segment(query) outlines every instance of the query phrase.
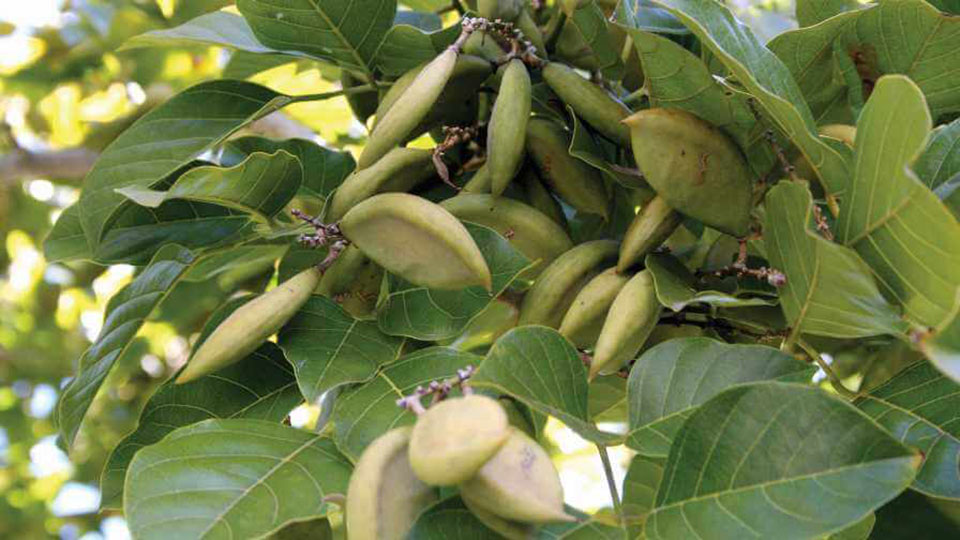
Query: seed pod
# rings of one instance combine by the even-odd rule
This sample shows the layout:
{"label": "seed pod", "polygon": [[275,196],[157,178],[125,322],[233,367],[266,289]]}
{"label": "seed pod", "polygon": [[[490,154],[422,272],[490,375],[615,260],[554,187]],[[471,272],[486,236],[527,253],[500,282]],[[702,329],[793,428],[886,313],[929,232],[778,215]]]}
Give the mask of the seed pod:
{"label": "seed pod", "polygon": [[491,63],[496,63],[504,56],[505,52],[494,38],[482,30],[479,30],[472,33],[464,44],[463,49],[465,55],[470,55],[481,58]]}
{"label": "seed pod", "polygon": [[751,174],[744,157],[734,142],[722,131],[689,112],[678,109],[647,109],[634,114],[623,122],[631,128],[632,145],[634,156],[641,171],[653,189],[674,209],[723,232],[736,236],[747,234],[752,200]]}
{"label": "seed pod", "polygon": [[350,209],[339,223],[343,235],[375,262],[389,271],[414,284],[433,289],[455,290],[478,285],[490,290],[492,286],[490,271],[477,245],[461,222],[442,207],[417,196],[401,193],[384,193],[369,198]]}
{"label": "seed pod", "polygon": [[617,273],[617,268],[609,268],[592,279],[580,290],[562,320],[559,331],[579,349],[588,349],[593,347],[596,343],[608,312],[616,296],[629,280],[629,276]]}
{"label": "seed pod", "polygon": [[339,256],[333,264],[325,271],[315,292],[333,299],[355,318],[363,319],[368,318],[374,313],[383,275],[383,269],[368,258],[355,245],[349,245]]}
{"label": "seed pod", "polygon": [[388,192],[406,192],[426,180],[437,175],[433,164],[431,151],[422,149],[400,147],[393,149],[371,166],[351,173],[336,190],[333,195],[326,216],[327,221],[335,221],[341,219],[346,212],[358,203],[377,193]]}
{"label": "seed pod", "polygon": [[468,193],[481,194],[490,193],[491,185],[491,178],[488,167],[485,163],[475,172],[473,177],[462,187],[462,193]]}
{"label": "seed pod", "polygon": [[176,380],[177,384],[183,384],[223,368],[244,358],[255,350],[268,338],[279,330],[300,308],[309,298],[319,282],[321,275],[318,269],[311,267],[237,309],[218,326],[200,346]]}
{"label": "seed pod", "polygon": [[520,0],[477,0],[477,11],[481,17],[490,20],[500,19],[505,22],[513,22],[519,15],[523,9],[524,3]]}
{"label": "seed pod", "polygon": [[561,227],[561,229],[566,229],[567,223],[563,210],[560,204],[543,184],[534,169],[530,164],[521,169],[519,176],[519,181],[529,205],[533,207],[549,217]]}
{"label": "seed pod", "polygon": [[491,192],[495,195],[500,195],[516,174],[524,155],[523,143],[531,107],[531,84],[529,75],[523,62],[514,58],[506,66],[492,113],[488,129],[487,144],[488,159],[486,164],[491,178]]}
{"label": "seed pod", "polygon": [[439,486],[450,486],[458,484],[472,477],[500,448],[508,439],[510,432],[507,414],[496,400],[482,395],[470,395],[438,402],[419,416],[412,433],[409,451],[410,464],[417,477],[427,484]]}
{"label": "seed pod", "polygon": [[346,513],[346,529],[351,540],[404,540],[421,512],[438,499],[436,490],[420,481],[410,467],[408,456],[408,446],[413,428],[408,426],[394,429],[376,439],[365,449],[352,474],[347,492]]}
{"label": "seed pod", "polygon": [[537,324],[557,328],[566,312],[583,286],[597,273],[597,268],[616,257],[618,246],[616,242],[611,240],[595,240],[578,245],[555,259],[540,275],[534,284],[527,292],[522,302],[518,326]]}
{"label": "seed pod", "polygon": [[590,381],[599,374],[614,373],[635,357],[658,322],[661,307],[655,293],[655,288],[652,275],[647,269],[636,274],[621,290],[613,301],[597,341],[593,359],[589,373]]}
{"label": "seed pod", "polygon": [[358,170],[372,165],[406,138],[434,106],[439,96],[453,73],[458,54],[456,49],[448,48],[433,60],[421,71],[384,115],[377,122],[358,160]]}
{"label": "seed pod", "polygon": [[550,186],[552,190],[574,207],[582,212],[600,215],[606,220],[608,216],[608,203],[602,178],[597,170],[569,154],[570,137],[561,126],[550,120],[534,117],[529,120],[527,125],[526,148],[542,177]]}
{"label": "seed pod", "polygon": [[575,520],[564,512],[562,487],[556,470],[547,453],[533,440],[516,428],[511,428],[510,437],[497,453],[481,467],[477,474],[460,486],[462,499],[470,501],[471,505],[508,520],[530,523],[566,522]]}
{"label": "seed pod", "polygon": [[[484,80],[488,78],[493,71],[490,61],[484,58],[462,53],[457,60],[449,79],[433,106],[403,140],[409,140],[424,132],[442,125],[464,125],[472,123],[476,117],[478,100],[476,91]],[[377,109],[374,125],[374,131],[380,122],[428,64],[425,64],[406,73],[394,82],[381,101]]]}
{"label": "seed pod", "polygon": [[620,249],[617,271],[623,273],[635,264],[643,260],[647,253],[660,246],[682,222],[682,216],[670,207],[662,196],[654,196],[641,210],[633,220],[625,233]]}
{"label": "seed pod", "polygon": [[538,527],[533,524],[507,520],[483,509],[472,503],[469,499],[461,497],[461,499],[469,511],[482,523],[490,529],[508,540],[534,540],[537,536]]}
{"label": "seed pod", "polygon": [[[374,114],[378,106],[378,93],[376,89],[371,89],[370,91],[359,93],[350,93],[345,95],[349,106],[360,122],[364,123],[370,116]],[[359,80],[348,71],[343,70],[341,74],[341,85],[343,89],[350,89],[355,87],[365,85],[363,81]]]}
{"label": "seed pod", "polygon": [[534,47],[536,54],[543,58],[547,58],[547,53],[542,32],[527,9],[522,9],[515,22],[516,27],[521,31],[523,35]]}
{"label": "seed pod", "polygon": [[518,201],[502,197],[480,194],[462,193],[439,204],[460,220],[476,223],[492,228],[508,239],[511,244],[532,261],[541,262],[528,277],[533,277],[559,256],[571,249],[573,245],[566,232],[548,217],[532,207]]}
{"label": "seed pod", "polygon": [[631,143],[630,130],[621,122],[630,115],[630,110],[622,103],[611,96],[608,92],[577,74],[574,70],[559,62],[549,62],[542,70],[544,80],[563,102],[571,106],[575,113],[601,134],[622,146],[629,147]]}

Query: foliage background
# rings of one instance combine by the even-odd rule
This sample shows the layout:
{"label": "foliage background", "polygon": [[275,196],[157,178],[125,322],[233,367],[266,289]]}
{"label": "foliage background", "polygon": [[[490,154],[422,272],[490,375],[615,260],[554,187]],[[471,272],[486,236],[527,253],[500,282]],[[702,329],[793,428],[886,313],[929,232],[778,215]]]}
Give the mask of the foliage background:
{"label": "foliage background", "polygon": [[[73,370],[73,363],[98,333],[106,300],[131,279],[133,268],[121,265],[105,268],[88,263],[46,264],[40,245],[59,212],[77,198],[79,182],[99,150],[127,125],[162,99],[192,84],[221,76],[224,70],[243,70],[245,59],[218,49],[140,49],[116,52],[125,39],[152,29],[175,26],[200,14],[233,4],[231,0],[33,0],[0,3],[0,238],[0,441],[0,538],[126,538],[127,533],[122,517],[98,514],[98,478],[109,450],[133,427],[145,395],[184,362],[189,340],[209,313],[240,282],[261,277],[239,274],[221,276],[213,282],[181,285],[162,307],[167,323],[148,323],[130,354],[111,377],[110,390],[96,402],[71,459],[57,446],[51,415],[59,389]],[[328,145],[352,150],[365,134],[364,127],[354,120],[343,98],[288,107],[285,114],[254,125],[255,131],[276,136],[317,136]],[[565,460],[559,464],[571,505],[592,510],[609,503],[593,448],[558,424],[549,432]],[[254,76],[256,81],[287,93],[313,93],[337,89],[338,74],[305,61],[275,66]],[[738,15],[766,39],[794,26],[790,0],[732,0]],[[290,418],[294,425],[310,424],[317,411],[301,407]],[[621,479],[627,453],[613,452]]]}

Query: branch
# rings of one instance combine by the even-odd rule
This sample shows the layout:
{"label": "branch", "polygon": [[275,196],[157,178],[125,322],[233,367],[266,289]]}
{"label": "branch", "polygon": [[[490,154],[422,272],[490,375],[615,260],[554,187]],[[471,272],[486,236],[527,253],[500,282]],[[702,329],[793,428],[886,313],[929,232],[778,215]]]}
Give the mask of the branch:
{"label": "branch", "polygon": [[12,184],[19,181],[37,178],[45,178],[80,182],[99,156],[97,152],[84,148],[73,148],[59,151],[31,152],[21,149],[14,149],[0,157],[0,184]]}

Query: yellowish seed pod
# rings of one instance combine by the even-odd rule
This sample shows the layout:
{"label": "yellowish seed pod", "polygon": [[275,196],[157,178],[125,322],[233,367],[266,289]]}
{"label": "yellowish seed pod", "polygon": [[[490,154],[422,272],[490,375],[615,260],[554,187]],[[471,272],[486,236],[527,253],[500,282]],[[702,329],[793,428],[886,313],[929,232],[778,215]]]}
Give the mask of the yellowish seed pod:
{"label": "yellowish seed pod", "polygon": [[533,524],[507,520],[483,509],[473,504],[469,499],[461,498],[464,504],[471,513],[482,523],[490,529],[508,540],[534,540],[537,536],[538,526]]}
{"label": "yellowish seed pod", "polygon": [[663,197],[655,196],[641,210],[633,220],[625,233],[621,244],[617,270],[622,273],[627,272],[630,267],[642,261],[646,254],[658,247],[671,235],[682,222],[682,217],[679,213],[672,209]]}
{"label": "yellowish seed pod", "polygon": [[480,194],[462,193],[439,204],[461,220],[476,223],[492,228],[508,239],[511,244],[532,261],[540,261],[539,265],[526,277],[533,277],[560,255],[572,248],[572,242],[564,230],[548,217],[534,208],[518,201],[502,197]]}
{"label": "yellowish seed pod", "polygon": [[630,128],[633,152],[639,168],[650,185],[672,208],[709,226],[735,236],[743,236],[748,232],[749,218],[752,202],[752,176],[743,155],[732,139],[719,129],[689,112],[679,109],[659,109],[642,110],[623,121]]}
{"label": "yellowish seed pod", "polygon": [[368,258],[355,245],[349,245],[324,273],[317,287],[315,292],[333,299],[355,318],[363,319],[371,317],[374,313],[383,275],[383,269]]}
{"label": "yellowish seed pod", "polygon": [[610,307],[617,295],[630,279],[628,275],[619,274],[614,266],[600,273],[586,284],[577,295],[562,320],[558,331],[580,349],[588,349],[593,347],[596,343]]}
{"label": "yellowish seed pod", "polygon": [[468,193],[483,194],[490,193],[491,185],[491,176],[485,163],[475,172],[473,177],[464,185],[461,191],[461,194]]}
{"label": "yellowish seed pod", "polygon": [[335,221],[341,219],[348,210],[363,200],[375,194],[385,192],[405,192],[426,180],[436,175],[430,150],[400,147],[393,149],[371,166],[364,169],[355,171],[349,175],[333,194],[326,216],[327,221]]}
{"label": "yellowish seed pod", "polygon": [[455,290],[473,286],[482,286],[489,291],[493,287],[490,271],[477,245],[461,222],[445,209],[423,198],[403,193],[383,193],[365,200],[348,211],[339,224],[342,233],[366,255],[385,269],[414,284],[433,289]]}
{"label": "yellowish seed pod", "polygon": [[456,49],[448,48],[434,59],[419,73],[393,105],[377,122],[358,160],[358,169],[369,167],[404,140],[423,119],[435,104],[439,96],[453,72],[458,54]]}
{"label": "yellowish seed pod", "polygon": [[497,453],[481,467],[477,474],[460,486],[461,496],[465,501],[469,500],[471,505],[507,520],[532,523],[569,522],[575,519],[565,513],[563,503],[563,491],[558,474],[548,454],[532,439],[516,428],[511,428],[510,437]]}
{"label": "yellowish seed pod", "polygon": [[567,226],[567,222],[561,206],[541,181],[533,167],[529,165],[521,169],[519,180],[526,198],[530,205],[549,217],[563,229],[565,230]]}
{"label": "yellowish seed pod", "polygon": [[374,441],[365,449],[351,476],[347,494],[346,513],[346,529],[351,540],[404,540],[421,512],[438,499],[436,490],[420,481],[410,467],[408,456],[408,446],[411,436],[412,428],[408,426],[391,430]]}
{"label": "yellowish seed pod", "polygon": [[529,120],[527,127],[526,148],[542,177],[559,196],[580,211],[600,215],[606,220],[608,216],[608,204],[605,187],[602,178],[597,170],[569,154],[570,137],[560,125],[548,119],[534,117]]}
{"label": "yellowish seed pod", "polygon": [[522,61],[514,59],[507,64],[492,113],[488,129],[487,144],[488,159],[486,164],[491,178],[491,192],[495,195],[501,195],[517,172],[524,157],[524,142],[527,123],[531,108],[531,81],[526,68]]}
{"label": "yellowish seed pod", "polygon": [[573,108],[574,112],[596,130],[611,140],[625,147],[629,147],[631,143],[630,130],[621,122],[632,113],[626,106],[603,89],[582,77],[575,71],[562,63],[550,62],[542,70],[544,80],[563,102]]}
{"label": "yellowish seed pod", "polygon": [[534,47],[536,54],[542,58],[546,58],[547,54],[542,32],[527,9],[522,9],[515,22],[516,27],[521,31],[523,35]]}
{"label": "yellowish seed pod", "polygon": [[661,306],[656,296],[652,274],[647,269],[634,275],[617,295],[609,310],[597,342],[589,373],[590,381],[599,374],[613,374],[635,357],[658,322]]}
{"label": "yellowish seed pod", "polygon": [[283,326],[307,301],[319,282],[321,275],[317,268],[311,267],[237,309],[221,322],[202,344],[176,379],[177,384],[186,383],[223,368],[246,357]]}
{"label": "yellowish seed pod", "polygon": [[510,427],[506,412],[496,400],[482,395],[470,395],[442,401],[432,406],[419,416],[412,433],[409,451],[410,464],[417,477],[427,484],[439,486],[452,486],[465,481],[474,475],[500,448],[507,440],[510,434]]}
{"label": "yellowish seed pod", "polygon": [[614,259],[618,251],[618,244],[611,240],[597,240],[581,244],[564,253],[552,262],[539,276],[522,301],[518,325],[542,325],[554,328],[559,326],[564,315],[583,286],[597,273],[597,269]]}

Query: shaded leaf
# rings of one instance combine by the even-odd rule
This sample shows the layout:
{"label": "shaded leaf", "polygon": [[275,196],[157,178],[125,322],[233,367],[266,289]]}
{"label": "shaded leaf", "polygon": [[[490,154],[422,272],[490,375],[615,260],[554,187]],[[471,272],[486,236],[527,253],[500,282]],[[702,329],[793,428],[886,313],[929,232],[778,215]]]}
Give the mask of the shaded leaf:
{"label": "shaded leaf", "polygon": [[377,50],[385,34],[391,26],[396,12],[396,0],[238,0],[237,6],[260,42],[266,45],[286,50],[297,50],[317,58],[333,62],[348,70],[367,73],[372,71]]}
{"label": "shaded leaf", "polygon": [[665,460],[638,454],[632,458],[623,484],[622,507],[630,532],[630,538],[636,538],[640,535],[646,516],[654,508],[656,495],[662,478]]}
{"label": "shaded leaf", "polygon": [[411,337],[423,341],[437,341],[454,337],[463,331],[469,324],[528,268],[532,266],[529,260],[512,247],[510,243],[493,229],[472,223],[465,223],[466,228],[476,242],[491,272],[493,293],[488,293],[482,285],[459,290],[433,290],[412,284],[392,274],[387,277],[387,292],[378,305],[377,321],[381,330],[386,334]]}
{"label": "shaded leaf", "polygon": [[627,414],[626,387],[626,379],[618,375],[602,375],[595,378],[588,386],[588,417],[597,422],[622,422],[626,420]]}
{"label": "shaded leaf", "polygon": [[555,417],[586,439],[601,444],[615,444],[622,436],[601,431],[593,424],[588,411],[588,394],[587,371],[574,346],[555,330],[540,326],[523,326],[509,331],[496,341],[477,371],[471,379],[471,384],[478,388],[488,388],[515,398],[537,411]]}
{"label": "shaded leaf", "polygon": [[[923,338],[919,344],[920,348],[934,366],[956,382],[960,382],[960,316],[954,313],[951,319],[941,327]],[[957,306],[960,307],[960,301]]]}
{"label": "shaded leaf", "polygon": [[958,505],[926,497],[916,491],[908,490],[876,512],[876,523],[871,537],[878,540],[909,540],[950,538],[955,536],[960,524],[960,518],[957,513]]}
{"label": "shaded leaf", "polygon": [[757,297],[747,297],[741,298],[721,291],[709,290],[697,290],[696,278],[683,264],[680,260],[670,254],[649,254],[645,260],[645,266],[651,273],[655,284],[657,297],[661,304],[677,312],[682,310],[689,305],[700,303],[720,307],[733,307],[771,305],[775,305],[774,301]]}
{"label": "shaded leaf", "polygon": [[358,320],[354,318],[335,302],[327,297],[315,295],[311,297],[297,313],[281,330],[278,337],[278,342],[295,369],[300,390],[309,402],[316,402],[326,391],[344,384],[367,381],[374,376],[378,368],[396,360],[400,354],[404,343],[403,339],[386,335],[379,331],[375,322]]}
{"label": "shaded leaf", "polygon": [[855,171],[849,194],[843,205],[836,228],[838,240],[855,249],[873,270],[880,284],[887,293],[902,304],[908,317],[924,325],[937,326],[951,314],[960,284],[960,224],[942,203],[907,167],[925,145],[931,126],[931,117],[919,88],[905,76],[891,75],[879,81],[858,122]]}
{"label": "shaded leaf", "polygon": [[470,365],[478,366],[483,357],[444,347],[431,347],[410,353],[384,368],[371,380],[357,387],[342,391],[337,400],[333,414],[334,436],[339,448],[352,459],[357,459],[369,443],[393,427],[413,424],[416,418],[414,414],[397,406],[395,401],[410,394],[419,386],[424,386],[435,380],[445,379],[456,375],[456,371]]}
{"label": "shaded leaf", "polygon": [[563,2],[559,4],[567,17],[563,30],[576,34],[578,42],[582,42],[586,50],[579,52],[590,59],[590,63],[608,79],[618,80],[622,76],[624,68],[620,55],[622,45],[618,44],[613,35],[608,28],[608,21],[600,7],[594,0],[585,0],[574,2]]}
{"label": "shaded leaf", "polygon": [[946,125],[938,127],[934,132],[924,151],[917,159],[912,168],[922,183],[934,190],[957,176],[960,172],[960,118]]}
{"label": "shaded leaf", "polygon": [[268,342],[246,358],[235,364],[189,383],[180,385],[171,380],[162,385],[147,403],[142,412],[136,430],[126,436],[111,452],[101,476],[100,487],[102,494],[101,508],[120,508],[122,504],[123,484],[128,466],[137,451],[159,441],[175,429],[212,418],[252,418],[280,423],[302,399],[296,385],[292,369],[277,346]]}
{"label": "shaded leaf", "polygon": [[884,384],[870,391],[868,395],[860,397],[855,404],[906,445],[919,449],[922,453],[924,460],[911,487],[930,496],[960,500],[960,422],[956,413],[960,408],[960,385],[939,372],[927,362],[918,362],[903,370]]}
{"label": "shaded leaf", "polygon": [[817,388],[772,382],[739,385],[721,393],[702,405],[684,424],[669,454],[655,507],[644,526],[647,538],[677,538],[698,535],[717,539],[753,537],[808,538],[842,530],[891,499],[910,484],[920,459],[851,405]]}
{"label": "shaded leaf", "polygon": [[[428,62],[452,44],[460,34],[461,29],[459,24],[454,25],[447,28],[430,31],[412,25],[408,23],[401,23],[391,27],[384,37],[383,41],[376,53],[376,65],[385,74],[389,76],[399,76]],[[411,12],[398,12],[398,14]]]}
{"label": "shaded leaf", "polygon": [[800,90],[787,67],[769,50],[763,46],[751,30],[735,18],[726,7],[714,0],[656,0],[656,4],[661,5],[683,21],[698,38],[757,100],[769,117],[800,150],[816,170],[828,192],[835,193],[843,190],[850,174],[848,159],[818,137],[813,118]]}
{"label": "shaded leaf", "polygon": [[208,166],[194,168],[179,177],[169,189],[162,191],[136,185],[116,189],[119,193],[141,206],[155,209],[168,200],[180,199],[215,204],[250,214],[263,222],[268,222],[285,207],[296,194],[302,182],[303,170],[298,159],[284,150],[270,154],[255,152],[240,164],[227,168]]}
{"label": "shaded leaf", "polygon": [[[255,275],[266,268],[274,266],[275,261],[283,256],[288,250],[290,246],[282,245],[243,245],[206,256],[193,265],[184,277],[185,281],[201,282],[220,276],[250,276]],[[280,282],[285,281],[281,276]]]}
{"label": "shaded leaf", "polygon": [[69,447],[73,444],[81,423],[94,399],[116,362],[122,358],[139,330],[152,311],[169,293],[194,261],[194,255],[188,250],[178,245],[170,245],[161,249],[147,267],[129,284],[111,298],[106,308],[104,321],[99,336],[79,360],[76,375],[64,389],[57,404],[57,414],[61,437]]}
{"label": "shaded leaf", "polygon": [[632,368],[628,382],[629,426],[627,445],[644,455],[655,457],[666,457],[685,420],[693,414],[698,407],[724,390],[740,384],[766,380],[809,381],[814,371],[811,367],[774,348],[755,345],[729,345],[713,339],[695,337],[669,340],[650,349],[641,356]]}
{"label": "shaded leaf", "polygon": [[127,475],[127,491],[124,502],[124,515],[135,538],[150,539],[220,537],[234,535],[241,538],[259,537],[278,530],[290,523],[326,515],[329,505],[322,499],[329,494],[346,492],[352,467],[349,461],[338,452],[332,440],[320,435],[260,420],[228,419],[212,419],[178,429],[159,442],[138,452],[131,463]]}
{"label": "shaded leaf", "polygon": [[199,84],[178,94],[142,117],[108,146],[85,179],[79,203],[79,213],[88,242],[96,251],[105,234],[116,221],[121,209],[132,204],[114,190],[130,186],[152,187],[205,151],[218,144],[242,126],[288,103],[289,98],[256,84],[227,80],[219,80]]}
{"label": "shaded leaf", "polygon": [[856,523],[838,532],[828,536],[826,540],[867,540],[870,536],[876,520],[876,515],[872,512]]}
{"label": "shaded leaf", "polygon": [[884,299],[873,280],[869,268],[853,250],[829,241],[816,232],[812,197],[805,183],[781,181],[766,195],[765,204],[764,243],[770,263],[786,275],[786,284],[780,288],[781,307],[795,335],[806,334],[851,338],[883,334],[901,334],[907,329],[893,307]]}
{"label": "shaded leaf", "polygon": [[606,174],[610,178],[626,188],[643,190],[652,192],[648,184],[638,170],[629,171],[610,162],[600,146],[583,122],[576,115],[572,108],[568,104],[566,108],[572,124],[570,144],[568,150],[570,155],[575,157]]}
{"label": "shaded leaf", "polygon": [[614,15],[614,20],[625,27],[662,34],[686,35],[691,32],[674,16],[668,11],[658,7],[648,0],[624,0],[618,2]]}
{"label": "shaded leaf", "polygon": [[859,7],[857,0],[797,0],[795,11],[798,24],[802,27],[812,26],[841,13],[858,9]]}

